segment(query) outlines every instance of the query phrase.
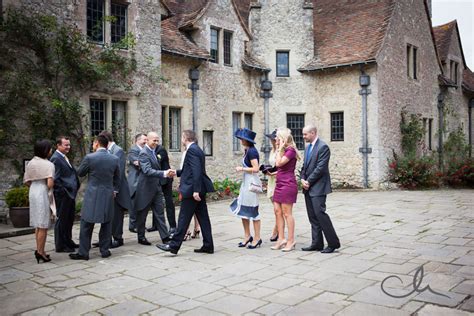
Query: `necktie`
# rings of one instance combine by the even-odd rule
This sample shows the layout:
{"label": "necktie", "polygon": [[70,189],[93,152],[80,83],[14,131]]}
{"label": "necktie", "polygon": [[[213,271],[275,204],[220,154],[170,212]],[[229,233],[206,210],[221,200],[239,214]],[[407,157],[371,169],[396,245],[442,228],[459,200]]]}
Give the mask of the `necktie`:
{"label": "necktie", "polygon": [[64,157],[69,166],[72,168],[72,166],[69,161],[68,157],[65,155],[64,156]]}
{"label": "necktie", "polygon": [[311,156],[312,146],[313,146],[312,143],[310,143],[307,149],[306,154],[305,160],[305,164],[308,164]]}

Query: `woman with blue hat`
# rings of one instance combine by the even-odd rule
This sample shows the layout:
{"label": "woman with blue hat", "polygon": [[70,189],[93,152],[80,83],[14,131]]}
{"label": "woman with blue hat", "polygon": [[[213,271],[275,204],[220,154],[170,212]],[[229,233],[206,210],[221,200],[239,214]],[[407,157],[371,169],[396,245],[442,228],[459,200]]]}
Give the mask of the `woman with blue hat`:
{"label": "woman with blue hat", "polygon": [[[258,175],[259,169],[259,155],[258,150],[254,147],[255,141],[256,133],[246,128],[235,130],[234,136],[241,140],[242,145],[245,149],[242,161],[242,166],[236,167],[236,171],[243,173],[243,179],[238,198],[234,200],[230,206],[231,212],[242,219],[242,223],[244,228],[245,237],[243,241],[238,244],[239,247],[246,247],[249,249],[254,249],[262,245],[262,241],[260,235],[261,224],[258,210],[259,206],[259,202],[257,192],[261,192],[261,183]],[[250,221],[253,222],[255,238],[250,234]]]}

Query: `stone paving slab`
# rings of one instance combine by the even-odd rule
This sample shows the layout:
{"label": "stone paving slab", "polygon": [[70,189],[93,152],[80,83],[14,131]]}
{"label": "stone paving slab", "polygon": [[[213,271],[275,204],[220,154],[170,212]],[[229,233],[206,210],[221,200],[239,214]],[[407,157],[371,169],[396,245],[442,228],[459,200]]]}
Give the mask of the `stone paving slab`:
{"label": "stone paving slab", "polygon": [[[97,249],[92,249],[89,261],[78,262],[69,260],[68,254],[53,253],[53,234],[49,232],[46,248],[53,258],[52,262],[37,264],[33,255],[35,247],[33,236],[19,236],[0,239],[0,303],[2,316],[15,314],[36,315],[261,315],[385,315],[468,315],[474,308],[474,195],[472,190],[434,191],[338,192],[328,196],[327,207],[342,243],[342,248],[329,256],[318,252],[304,252],[299,249],[309,244],[311,233],[302,195],[294,207],[297,250],[287,253],[271,250],[272,243],[268,241],[274,221],[272,206],[265,197],[261,195],[262,236],[264,242],[261,248],[253,250],[236,247],[243,236],[241,221],[227,211],[229,200],[209,204],[216,252],[212,255],[194,253],[193,249],[201,246],[202,238],[185,242],[177,257],[161,252],[157,248],[138,245],[136,235],[124,230],[125,246],[112,250],[111,258],[102,259]],[[401,299],[389,297],[381,291],[380,285],[385,278],[395,275],[401,279],[385,283],[389,293],[400,294],[412,292],[413,275],[424,264],[424,276],[421,288],[428,285],[435,291],[448,295],[449,299],[426,291]],[[147,234],[147,238],[154,243],[161,242],[157,232]],[[72,233],[76,240],[80,229],[76,224]],[[92,238],[97,241],[97,230]]]}

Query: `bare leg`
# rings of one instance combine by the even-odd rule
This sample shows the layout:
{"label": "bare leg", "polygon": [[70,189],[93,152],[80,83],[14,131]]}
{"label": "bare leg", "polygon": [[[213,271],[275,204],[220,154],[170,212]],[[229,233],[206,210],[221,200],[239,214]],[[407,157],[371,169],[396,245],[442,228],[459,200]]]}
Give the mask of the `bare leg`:
{"label": "bare leg", "polygon": [[254,220],[253,223],[255,235],[255,238],[253,240],[252,245],[256,245],[257,243],[261,238],[260,234],[261,226],[261,221],[259,220]]}
{"label": "bare leg", "polygon": [[242,217],[242,222],[244,230],[245,235],[244,244],[250,237],[250,224],[248,219],[243,219]]}
{"label": "bare leg", "polygon": [[274,202],[274,208],[276,219],[276,223],[278,230],[278,238],[277,243],[274,247],[274,249],[279,249],[279,247],[286,243],[285,237],[284,234],[284,220],[283,215],[282,206],[280,203]]}
{"label": "bare leg", "polygon": [[282,204],[282,206],[283,214],[287,223],[288,229],[288,245],[293,245],[295,242],[294,232],[295,228],[295,222],[292,213],[293,204]]}
{"label": "bare leg", "polygon": [[38,228],[38,234],[37,243],[38,251],[41,255],[46,256],[45,249],[45,245],[47,234],[47,229]]}

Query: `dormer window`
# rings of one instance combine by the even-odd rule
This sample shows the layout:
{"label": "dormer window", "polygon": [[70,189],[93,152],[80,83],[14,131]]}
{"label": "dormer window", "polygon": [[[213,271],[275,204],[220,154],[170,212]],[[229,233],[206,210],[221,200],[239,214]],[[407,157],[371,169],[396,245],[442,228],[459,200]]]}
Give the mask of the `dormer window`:
{"label": "dormer window", "polygon": [[456,62],[451,60],[450,63],[450,78],[457,86],[458,82],[458,75],[459,63]]}
{"label": "dormer window", "polygon": [[211,28],[210,47],[211,62],[218,63],[219,61],[219,30],[216,28]]}

